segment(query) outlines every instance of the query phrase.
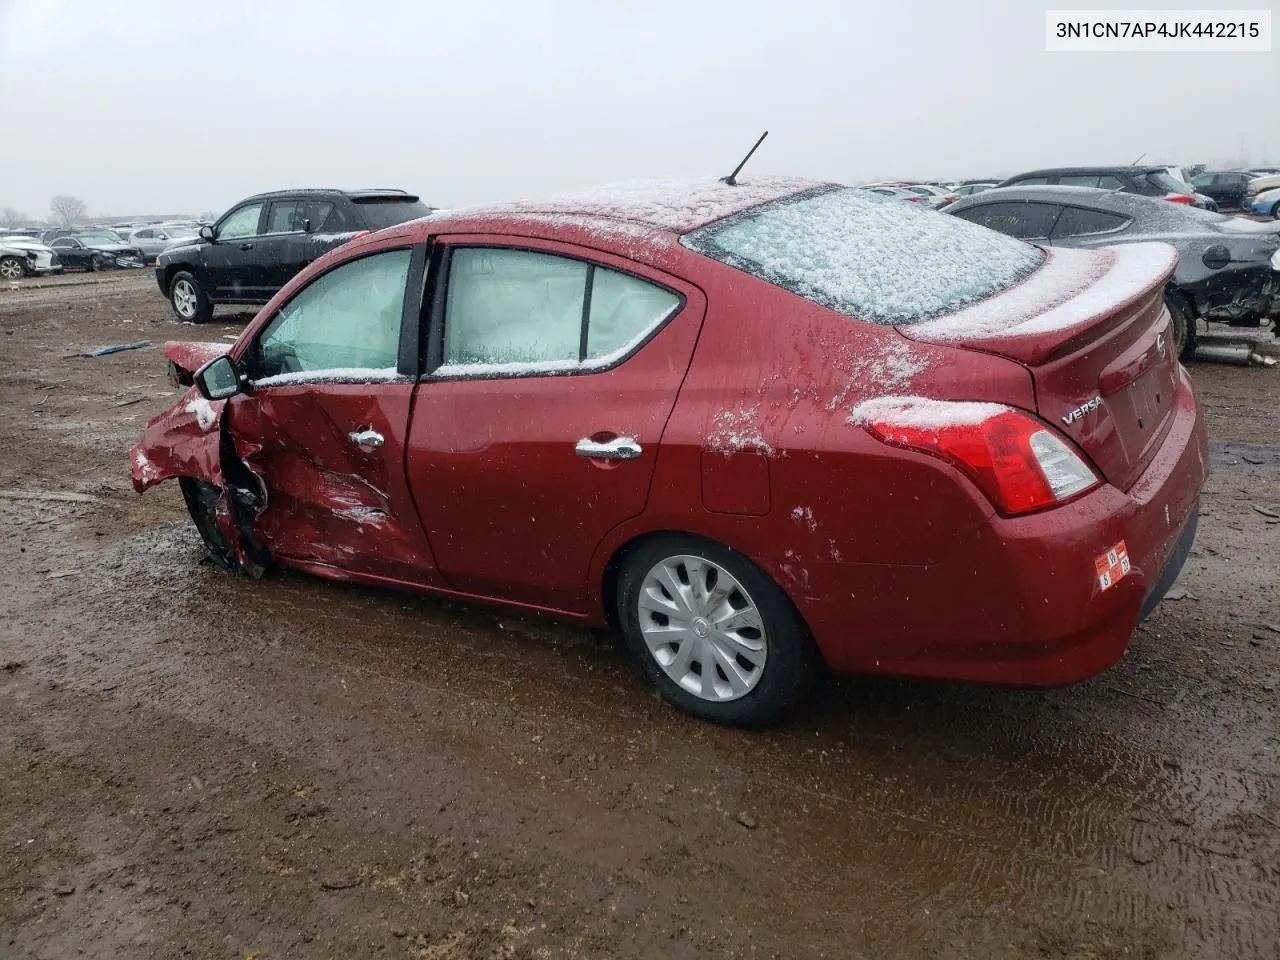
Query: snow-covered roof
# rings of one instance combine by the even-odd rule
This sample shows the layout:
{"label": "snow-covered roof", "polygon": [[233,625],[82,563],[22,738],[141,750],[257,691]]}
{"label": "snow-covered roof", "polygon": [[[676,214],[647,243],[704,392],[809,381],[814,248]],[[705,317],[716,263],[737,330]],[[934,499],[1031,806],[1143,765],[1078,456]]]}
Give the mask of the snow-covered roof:
{"label": "snow-covered roof", "polygon": [[820,181],[789,177],[740,178],[734,187],[713,178],[687,180],[661,179],[621,182],[558,195],[541,200],[525,200],[489,206],[448,211],[449,219],[517,215],[542,220],[555,218],[571,224],[583,218],[598,218],[640,225],[653,229],[682,234],[759,205],[827,185]]}

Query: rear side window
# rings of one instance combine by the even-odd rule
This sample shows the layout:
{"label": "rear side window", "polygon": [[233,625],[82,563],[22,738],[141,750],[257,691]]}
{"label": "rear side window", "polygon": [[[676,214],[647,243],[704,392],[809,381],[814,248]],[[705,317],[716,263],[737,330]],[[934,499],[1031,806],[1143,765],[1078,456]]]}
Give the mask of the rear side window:
{"label": "rear side window", "polygon": [[1109,190],[1118,190],[1123,189],[1124,185],[1123,181],[1117,177],[1110,175],[1103,175],[1098,178],[1098,187]]}
{"label": "rear side window", "polygon": [[1062,175],[1058,181],[1059,185],[1089,187],[1098,187],[1100,178],[1096,175]]}
{"label": "rear side window", "polygon": [[426,216],[430,213],[430,209],[415,197],[373,198],[354,197],[352,201],[358,214],[365,220],[367,229],[375,231],[411,220]]}
{"label": "rear side window", "polygon": [[768,204],[686,235],[681,241],[690,248],[848,316],[880,324],[906,324],[930,319],[993,295],[1031,273],[1044,259],[1040,250],[920,206],[843,187]]}
{"label": "rear side window", "polygon": [[1129,221],[1123,216],[1107,212],[1069,206],[1064,209],[1053,230],[1054,238],[1073,237],[1114,231],[1126,225]]}
{"label": "rear side window", "polygon": [[1050,178],[1046,177],[1035,176],[1031,177],[1018,178],[1010,182],[1010,185],[1043,185],[1048,184]]}
{"label": "rear side window", "polygon": [[1006,202],[986,204],[958,211],[953,215],[1010,236],[1025,239],[1044,239],[1049,236],[1062,208],[1058,206],[1044,203],[1010,201]]}
{"label": "rear side window", "polygon": [[646,280],[583,261],[538,252],[496,248],[456,248],[451,253],[445,304],[443,364],[434,371],[436,375],[481,375],[553,372],[599,369],[627,355],[680,308],[682,297]]}

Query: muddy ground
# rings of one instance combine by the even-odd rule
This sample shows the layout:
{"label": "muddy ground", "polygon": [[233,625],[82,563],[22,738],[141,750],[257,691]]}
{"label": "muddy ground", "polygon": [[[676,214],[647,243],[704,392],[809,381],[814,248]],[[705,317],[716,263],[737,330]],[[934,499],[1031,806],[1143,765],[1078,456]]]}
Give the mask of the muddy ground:
{"label": "muddy ground", "polygon": [[[1254,506],[1280,513],[1280,370],[1198,365],[1192,371],[1212,425],[1214,460],[1196,549],[1178,586],[1111,672],[1068,690],[1026,691],[878,679],[831,680],[791,722],[763,733],[718,729],[660,705],[621,651],[579,630],[481,608],[273,573],[260,581],[227,575],[206,562],[172,483],[139,498],[130,487],[125,453],[145,422],[173,400],[158,349],[68,360],[72,350],[140,339],[222,338],[242,328],[242,314],[199,330],[173,323],[148,274],[0,294],[0,957],[399,958],[582,957],[1188,957],[1280,957],[1280,526]],[[52,491],[91,495],[84,503],[25,499],[20,494]]]}

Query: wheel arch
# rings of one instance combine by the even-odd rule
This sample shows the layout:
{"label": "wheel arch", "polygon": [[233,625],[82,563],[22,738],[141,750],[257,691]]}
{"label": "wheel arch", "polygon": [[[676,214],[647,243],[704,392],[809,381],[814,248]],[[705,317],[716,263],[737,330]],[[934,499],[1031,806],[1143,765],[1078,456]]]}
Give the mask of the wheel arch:
{"label": "wheel arch", "polygon": [[778,575],[773,566],[751,553],[707,533],[685,529],[673,525],[636,532],[609,551],[598,579],[600,605],[603,609],[604,618],[610,628],[617,631],[622,629],[619,613],[618,589],[624,564],[632,554],[654,540],[666,537],[678,537],[699,540],[741,556],[755,567],[774,584],[793,609],[812,641],[812,630],[787,581]]}
{"label": "wheel arch", "polygon": [[206,297],[212,298],[206,280],[198,265],[183,262],[166,264],[162,271],[163,285],[166,297],[171,297],[173,280],[179,272],[189,272],[201,286]]}

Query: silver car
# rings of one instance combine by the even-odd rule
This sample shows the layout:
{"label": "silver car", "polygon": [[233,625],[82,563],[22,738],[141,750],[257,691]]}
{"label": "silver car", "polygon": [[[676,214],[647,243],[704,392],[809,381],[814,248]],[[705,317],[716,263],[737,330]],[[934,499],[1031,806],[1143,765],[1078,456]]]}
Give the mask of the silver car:
{"label": "silver car", "polygon": [[55,251],[47,245],[34,238],[16,235],[0,237],[0,278],[7,280],[15,280],[25,276],[55,274],[63,272],[63,267]]}
{"label": "silver car", "polygon": [[184,224],[158,224],[136,229],[126,238],[129,244],[141,250],[148,260],[153,260],[167,248],[193,240],[198,237],[198,229]]}

